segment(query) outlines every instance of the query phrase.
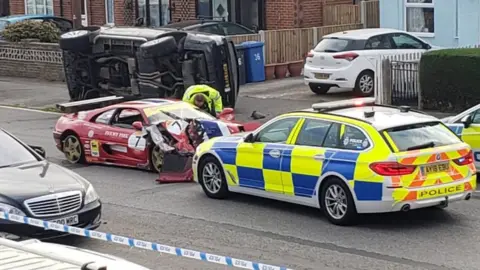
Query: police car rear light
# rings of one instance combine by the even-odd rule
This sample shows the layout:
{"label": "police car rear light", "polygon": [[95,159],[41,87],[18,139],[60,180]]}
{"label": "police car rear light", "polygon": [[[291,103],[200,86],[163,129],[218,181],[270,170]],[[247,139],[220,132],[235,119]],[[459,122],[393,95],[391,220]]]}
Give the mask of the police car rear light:
{"label": "police car rear light", "polygon": [[344,108],[370,106],[375,105],[375,98],[354,98],[356,99],[343,100],[330,102],[316,103],[312,105],[312,109],[319,111],[338,109]]}
{"label": "police car rear light", "polygon": [[461,166],[470,164],[474,162],[473,153],[471,150],[466,155],[460,158],[452,160],[456,163],[456,164]]}
{"label": "police car rear light", "polygon": [[373,171],[379,175],[386,176],[396,176],[407,175],[411,174],[415,171],[416,167],[415,165],[404,165],[397,162],[378,162],[374,163],[371,163],[369,167]]}

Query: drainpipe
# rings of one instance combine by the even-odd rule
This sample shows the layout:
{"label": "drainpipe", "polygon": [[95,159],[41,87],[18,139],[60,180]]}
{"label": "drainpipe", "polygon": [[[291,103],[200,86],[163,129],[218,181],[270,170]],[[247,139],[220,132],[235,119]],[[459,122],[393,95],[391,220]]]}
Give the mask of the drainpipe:
{"label": "drainpipe", "polygon": [[64,15],[64,13],[63,0],[60,0],[60,17],[63,17]]}

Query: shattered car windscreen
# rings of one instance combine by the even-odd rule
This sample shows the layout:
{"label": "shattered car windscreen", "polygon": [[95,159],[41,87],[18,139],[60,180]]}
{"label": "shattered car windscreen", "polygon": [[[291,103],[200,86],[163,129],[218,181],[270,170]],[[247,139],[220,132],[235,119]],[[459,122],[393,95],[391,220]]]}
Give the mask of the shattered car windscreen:
{"label": "shattered car windscreen", "polygon": [[147,108],[144,111],[150,123],[157,123],[162,122],[168,120],[177,120],[169,116],[163,112],[168,112],[168,113],[176,116],[182,119],[206,119],[215,120],[216,118],[209,114],[188,105],[172,105],[170,106],[163,106]]}

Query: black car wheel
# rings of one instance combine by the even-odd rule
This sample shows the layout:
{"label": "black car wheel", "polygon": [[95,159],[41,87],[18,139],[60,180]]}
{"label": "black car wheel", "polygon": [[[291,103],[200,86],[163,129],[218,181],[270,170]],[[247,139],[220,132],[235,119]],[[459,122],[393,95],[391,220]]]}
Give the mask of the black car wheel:
{"label": "black car wheel", "polygon": [[358,216],[353,198],[348,187],[342,179],[336,178],[330,178],[323,180],[327,182],[322,185],[319,198],[321,207],[325,215],[330,222],[336,225],[342,225],[342,226],[354,224],[357,220],[357,216]]}
{"label": "black car wheel", "polygon": [[208,197],[216,199],[223,199],[227,197],[229,193],[225,175],[222,167],[220,163],[214,156],[209,156],[203,159],[202,159],[198,167],[198,173],[199,181],[201,185],[203,190]]}

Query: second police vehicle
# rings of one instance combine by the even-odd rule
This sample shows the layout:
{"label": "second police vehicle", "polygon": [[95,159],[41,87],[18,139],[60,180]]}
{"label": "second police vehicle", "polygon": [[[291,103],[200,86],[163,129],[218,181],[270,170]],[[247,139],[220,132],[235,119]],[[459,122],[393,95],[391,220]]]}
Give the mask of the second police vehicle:
{"label": "second police vehicle", "polygon": [[408,107],[395,107],[376,105],[374,98],[362,98],[344,101],[314,104],[311,109],[283,114],[269,121],[253,132],[216,138],[199,145],[193,160],[194,180],[200,183],[206,195],[212,198],[226,198],[229,192],[241,193],[321,208],[330,222],[339,225],[354,223],[359,214],[402,211],[435,206],[446,207],[450,202],[470,199],[476,187],[476,173],[471,148],[437,118],[412,110]]}

